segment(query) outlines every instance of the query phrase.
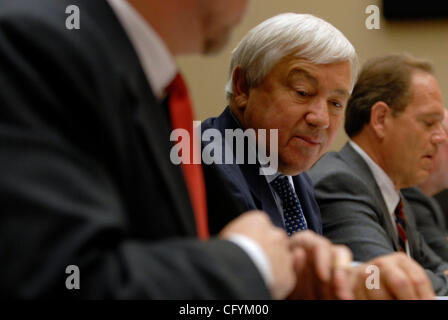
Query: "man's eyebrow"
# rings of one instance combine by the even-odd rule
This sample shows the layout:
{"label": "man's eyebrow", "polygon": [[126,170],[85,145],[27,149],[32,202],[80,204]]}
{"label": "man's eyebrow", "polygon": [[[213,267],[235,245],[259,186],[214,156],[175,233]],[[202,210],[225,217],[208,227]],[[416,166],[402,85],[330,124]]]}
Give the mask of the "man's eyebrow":
{"label": "man's eyebrow", "polygon": [[334,90],[334,93],[338,95],[345,97],[343,98],[348,97],[346,98],[350,97],[350,93],[345,89],[339,88],[341,89],[338,89]]}
{"label": "man's eyebrow", "polygon": [[[297,68],[290,71],[288,78],[291,79],[296,77],[300,77],[305,78],[310,81],[313,85],[318,86],[319,82],[317,78],[307,71],[303,69],[301,69]],[[350,97],[350,93],[345,89],[341,88],[339,88],[333,91],[337,95],[345,97]]]}
{"label": "man's eyebrow", "polygon": [[317,86],[319,82],[318,79],[311,74],[307,71],[303,69],[301,69],[297,68],[290,71],[288,78],[291,79],[291,78],[300,77],[305,78],[311,82],[312,82],[312,84]]}
{"label": "man's eyebrow", "polygon": [[432,112],[428,113],[422,114],[422,117],[427,119],[428,118],[435,118],[439,120],[443,120],[444,118],[444,114],[439,112]]}

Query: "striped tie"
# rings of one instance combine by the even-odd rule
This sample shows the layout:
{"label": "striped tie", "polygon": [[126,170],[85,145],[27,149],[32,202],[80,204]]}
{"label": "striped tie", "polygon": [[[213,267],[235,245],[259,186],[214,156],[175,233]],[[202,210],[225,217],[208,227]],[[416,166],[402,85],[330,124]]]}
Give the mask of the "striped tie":
{"label": "striped tie", "polygon": [[406,228],[406,219],[403,207],[403,202],[401,198],[400,197],[400,201],[397,206],[395,210],[395,215],[398,234],[398,240],[400,248],[399,248],[401,252],[406,252],[406,243],[407,239]]}

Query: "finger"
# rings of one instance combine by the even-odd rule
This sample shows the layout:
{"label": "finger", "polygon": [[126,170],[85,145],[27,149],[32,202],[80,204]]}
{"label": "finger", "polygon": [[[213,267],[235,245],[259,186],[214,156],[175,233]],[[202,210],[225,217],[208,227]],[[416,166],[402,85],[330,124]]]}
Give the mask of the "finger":
{"label": "finger", "polygon": [[329,281],[331,273],[331,242],[325,238],[318,235],[308,230],[306,231],[298,232],[293,235],[290,239],[290,245],[292,249],[296,247],[300,247],[305,249],[308,257],[309,256],[313,258],[308,260],[315,266],[316,274],[321,281]]}
{"label": "finger", "polygon": [[352,285],[354,289],[354,293],[355,299],[360,300],[366,300],[368,299],[366,283],[365,282],[364,266],[358,266],[360,267],[355,267],[351,269],[352,273],[352,281],[353,281]]}
{"label": "finger", "polygon": [[[368,264],[364,264],[356,267],[351,267],[346,269],[349,275],[350,283],[352,290],[353,298],[359,300],[368,300],[391,299],[396,298],[389,293],[388,288],[384,282],[380,281],[379,283],[379,287],[371,287],[369,276],[370,274],[367,270]],[[382,278],[379,279],[382,280]]]}
{"label": "finger", "polygon": [[335,269],[333,273],[332,284],[332,291],[335,299],[347,300],[351,300],[355,298],[354,296],[352,280],[350,278],[350,272],[348,268],[340,268]]}
{"label": "finger", "polygon": [[423,268],[414,261],[406,256],[405,258],[400,260],[400,265],[404,271],[408,276],[410,278],[416,292],[417,299],[421,299],[430,300],[434,299],[435,295],[432,285],[430,281]]}
{"label": "finger", "polygon": [[334,245],[333,248],[333,267],[336,268],[345,268],[349,267],[353,260],[353,256],[351,250],[347,247],[343,245]]}
{"label": "finger", "polygon": [[[336,246],[327,241],[323,241],[316,245],[314,252],[315,266],[315,270],[317,278],[315,290],[316,293],[320,299],[339,299],[339,297],[334,290],[341,290],[344,296],[347,290],[344,286],[344,280],[343,278],[344,272],[339,272],[335,273],[336,267],[338,265],[338,269],[342,269],[342,266],[347,266],[351,260],[351,253],[345,246]],[[337,281],[333,278],[336,274],[338,277]]]}
{"label": "finger", "polygon": [[306,252],[303,248],[297,247],[292,251],[293,259],[293,263],[295,274],[296,280],[296,284],[293,290],[287,299],[303,299],[305,294],[304,289],[305,288],[302,275],[304,274],[307,262]]}
{"label": "finger", "polygon": [[333,254],[331,244],[323,241],[320,241],[315,243],[312,249],[313,257],[313,263],[315,267],[317,277],[321,281],[327,284],[330,280],[331,275],[333,266],[333,260],[332,258]]}
{"label": "finger", "polygon": [[380,280],[380,289],[371,288],[371,289],[367,288],[367,286],[365,286],[365,291],[367,299],[372,300],[395,300],[398,298],[397,297],[393,295],[391,291],[388,289],[387,285],[384,281]]}
{"label": "finger", "polygon": [[297,276],[302,275],[305,269],[305,267],[307,262],[307,258],[305,250],[303,248],[297,247],[299,248],[295,248],[292,254],[293,254],[293,261],[294,269],[296,273]]}
{"label": "finger", "polygon": [[318,235],[312,231],[308,230],[297,232],[291,237],[290,238],[290,242],[291,248],[297,247],[297,246],[309,249],[311,247],[317,242],[324,240],[324,241],[328,241],[327,239],[323,237]]}
{"label": "finger", "polygon": [[306,281],[308,290],[307,299],[312,299],[314,300],[319,299],[323,299],[323,295],[322,295],[321,291],[323,288],[323,284],[318,278],[317,279],[315,266],[312,264],[308,263],[306,267],[306,273],[303,275],[306,277]]}
{"label": "finger", "polygon": [[298,276],[298,282],[296,288],[296,296],[300,299],[319,299],[319,295],[317,293],[317,288],[319,287],[318,280],[315,273],[315,268],[311,260],[312,257],[309,256],[303,248],[300,249],[304,251],[304,258],[302,263],[302,267]]}
{"label": "finger", "polygon": [[386,291],[381,291],[382,295],[387,296],[389,295],[398,299],[405,299],[412,300],[418,298],[417,293],[407,273],[400,266],[398,269],[396,264],[383,264],[383,268],[381,270],[380,277],[381,281],[380,282],[383,286],[380,290],[384,289]]}
{"label": "finger", "polygon": [[353,290],[349,276],[349,272],[347,269],[349,268],[353,258],[352,253],[349,248],[343,245],[334,245],[332,250],[333,254],[333,273],[332,286],[333,294],[336,299],[353,299]]}

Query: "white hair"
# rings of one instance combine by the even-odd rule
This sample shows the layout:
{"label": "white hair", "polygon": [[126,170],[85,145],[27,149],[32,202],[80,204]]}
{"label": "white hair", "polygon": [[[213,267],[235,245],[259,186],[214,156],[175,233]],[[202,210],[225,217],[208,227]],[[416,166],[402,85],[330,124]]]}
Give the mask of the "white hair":
{"label": "white hair", "polygon": [[351,66],[351,91],[353,88],[358,74],[359,66],[357,55],[353,46],[343,34],[331,24],[310,14],[282,13],[264,21],[249,31],[243,38],[232,52],[232,57],[229,72],[229,77],[225,88],[227,100],[231,100],[233,96],[233,90],[232,79],[235,68],[239,67],[243,69],[246,82],[250,88],[260,84],[276,63],[286,56],[295,53],[297,57],[303,58],[315,64],[328,64],[343,61],[349,61]]}

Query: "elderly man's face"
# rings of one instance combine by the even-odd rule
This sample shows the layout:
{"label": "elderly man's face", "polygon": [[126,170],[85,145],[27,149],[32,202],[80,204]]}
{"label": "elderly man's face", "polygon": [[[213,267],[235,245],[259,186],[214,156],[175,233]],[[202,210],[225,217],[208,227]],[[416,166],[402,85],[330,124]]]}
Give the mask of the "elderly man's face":
{"label": "elderly man's face", "polygon": [[441,92],[436,79],[432,75],[418,71],[413,74],[410,88],[412,93],[411,101],[406,107],[404,111],[395,116],[391,115],[388,116],[385,123],[385,135],[382,148],[382,152],[385,164],[385,168],[398,188],[408,187],[423,182],[428,176],[433,166],[433,158],[436,154],[439,144],[443,142],[445,137],[441,122],[444,116]]}
{"label": "elderly man's face", "polygon": [[284,58],[276,64],[260,85],[249,90],[241,121],[244,128],[265,129],[278,129],[278,138],[279,172],[290,175],[294,175],[310,168],[328,148],[334,139],[344,113],[344,109],[349,97],[351,75],[350,70],[350,63],[347,61],[323,65],[317,65],[291,55]]}

